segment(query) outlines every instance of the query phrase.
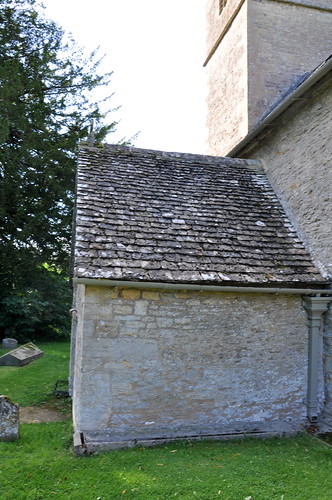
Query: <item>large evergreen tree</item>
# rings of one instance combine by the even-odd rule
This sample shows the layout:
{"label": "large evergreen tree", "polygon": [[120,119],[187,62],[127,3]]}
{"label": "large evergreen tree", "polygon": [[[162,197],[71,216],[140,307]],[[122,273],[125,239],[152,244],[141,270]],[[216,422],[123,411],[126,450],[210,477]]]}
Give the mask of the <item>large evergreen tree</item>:
{"label": "large evergreen tree", "polygon": [[101,75],[97,72],[99,63],[95,53],[85,58],[75,45],[55,23],[45,18],[35,0],[0,0],[0,228],[0,336],[14,335],[20,338],[37,338],[51,332],[59,334],[68,327],[66,318],[69,294],[65,292],[62,277],[68,270],[76,154],[79,141],[87,137],[91,121],[95,123],[97,140],[102,138],[110,131],[115,130],[116,122],[104,126],[99,104],[91,101],[91,91],[97,87],[109,84],[110,74]]}

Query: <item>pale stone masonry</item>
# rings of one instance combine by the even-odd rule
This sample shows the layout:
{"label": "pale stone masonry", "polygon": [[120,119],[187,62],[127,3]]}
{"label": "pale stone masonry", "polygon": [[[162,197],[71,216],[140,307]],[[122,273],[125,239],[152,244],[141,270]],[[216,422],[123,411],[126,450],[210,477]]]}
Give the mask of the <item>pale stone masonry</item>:
{"label": "pale stone masonry", "polygon": [[293,223],[310,249],[312,255],[324,274],[332,277],[332,168],[332,150],[331,129],[332,107],[332,58],[327,62],[331,67],[328,78],[318,82],[302,96],[299,100],[291,102],[289,108],[273,122],[269,121],[269,125],[266,130],[242,148],[239,146],[235,154],[239,156],[247,156],[262,161],[268,177],[284,206]]}
{"label": "pale stone masonry", "polygon": [[252,129],[262,116],[284,93],[292,85],[297,85],[300,79],[327,58],[331,52],[332,5],[330,0],[229,0],[220,15],[218,0],[207,0],[207,55],[206,59],[208,88],[207,104],[208,110],[207,124],[208,128],[208,136],[207,153],[225,156]]}
{"label": "pale stone masonry", "polygon": [[[300,294],[321,293],[326,284],[294,230],[273,191],[259,162],[145,150],[104,144],[101,148],[82,146],[78,164],[74,250],[75,309],[73,327],[72,368],[75,447],[78,452],[154,443],[182,437],[200,438],[243,433],[263,434],[296,432],[305,421],[308,366],[308,328]],[[322,365],[318,363],[314,368],[314,374],[319,375],[312,391],[314,416],[321,410],[323,401]],[[321,349],[322,337],[316,332],[315,348]]]}
{"label": "pale stone masonry", "polygon": [[[223,429],[232,424],[234,433],[248,423],[258,426],[264,422],[287,421],[294,429],[305,420],[305,408],[303,402],[306,394],[307,376],[307,340],[306,315],[298,296],[254,294],[169,291],[86,286],[81,292],[84,312],[77,334],[82,353],[75,365],[76,377],[76,396],[74,400],[74,422],[77,427],[93,440],[108,433],[110,449],[120,442],[131,445],[133,440],[160,439],[164,437],[208,435],[222,433]],[[320,405],[322,402],[322,387],[320,383]]]}
{"label": "pale stone masonry", "polygon": [[[332,273],[332,144],[331,136],[332,104],[332,58],[330,58],[312,72],[296,90],[298,94],[296,99],[292,99],[292,93],[288,93],[288,105],[272,120],[271,115],[266,117],[267,125],[253,130],[248,138],[234,148],[232,155],[254,158],[261,161],[278,197],[282,202],[286,211],[324,276],[331,279]],[[325,391],[326,407],[332,414],[332,313],[331,307],[324,324],[324,339]],[[308,85],[308,78],[313,79],[314,84]],[[283,106],[285,102],[281,101],[278,105]]]}

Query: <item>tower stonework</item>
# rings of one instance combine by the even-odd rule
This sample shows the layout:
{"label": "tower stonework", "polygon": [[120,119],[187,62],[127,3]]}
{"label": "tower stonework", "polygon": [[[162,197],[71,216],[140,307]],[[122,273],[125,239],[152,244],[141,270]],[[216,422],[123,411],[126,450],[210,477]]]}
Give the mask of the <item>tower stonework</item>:
{"label": "tower stonework", "polygon": [[207,0],[207,55],[205,63],[207,68],[208,90],[207,103],[208,113],[207,126],[208,130],[207,153],[214,155],[226,155],[259,121],[278,100],[285,96],[291,87],[296,85],[310,72],[329,56],[331,52],[332,24],[332,0]]}

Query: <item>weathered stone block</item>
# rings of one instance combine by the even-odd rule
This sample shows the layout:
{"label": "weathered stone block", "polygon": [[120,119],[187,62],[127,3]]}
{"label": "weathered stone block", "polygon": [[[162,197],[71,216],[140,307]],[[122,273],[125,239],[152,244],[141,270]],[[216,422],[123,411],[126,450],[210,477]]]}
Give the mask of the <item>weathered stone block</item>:
{"label": "weathered stone block", "polygon": [[115,304],[113,309],[114,313],[114,314],[125,315],[129,315],[133,314],[133,308],[131,304],[129,302],[129,305],[118,302],[120,303]]}
{"label": "weathered stone block", "polygon": [[44,353],[36,346],[32,343],[28,343],[16,349],[15,349],[0,357],[0,366],[23,366],[41,357]]}
{"label": "weathered stone block", "polygon": [[142,295],[143,299],[150,300],[158,300],[160,299],[160,295],[159,292],[151,291],[143,291]]}
{"label": "weathered stone block", "polygon": [[135,307],[135,315],[140,316],[145,316],[147,313],[147,309],[148,303],[149,302],[140,300],[141,301],[136,302]]}
{"label": "weathered stone block", "polygon": [[16,440],[19,436],[19,405],[13,402],[8,398],[2,395],[0,397],[0,440],[7,441]]}
{"label": "weathered stone block", "polygon": [[17,348],[18,341],[16,339],[10,338],[4,338],[2,342],[2,348],[5,349],[13,349]]}
{"label": "weathered stone block", "polygon": [[118,298],[119,294],[119,292],[117,288],[107,288],[104,293],[104,296],[106,300],[112,300]]}
{"label": "weathered stone block", "polygon": [[127,289],[122,291],[122,298],[126,300],[137,300],[139,299],[141,294],[140,290],[132,289]]}

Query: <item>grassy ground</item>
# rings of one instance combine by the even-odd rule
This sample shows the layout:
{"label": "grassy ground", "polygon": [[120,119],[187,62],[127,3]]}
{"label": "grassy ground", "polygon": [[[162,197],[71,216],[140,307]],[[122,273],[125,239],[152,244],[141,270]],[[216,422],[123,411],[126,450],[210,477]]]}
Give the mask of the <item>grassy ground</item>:
{"label": "grassy ground", "polygon": [[26,424],[21,426],[21,440],[10,443],[0,443],[1,464],[0,469],[1,499],[53,499],[59,497],[66,499],[95,500],[125,499],[158,500],[173,498],[183,499],[262,500],[330,500],[332,496],[332,450],[325,445],[305,435],[289,439],[247,440],[236,442],[220,442],[180,443],[148,449],[140,448],[120,451],[88,457],[75,458],[70,448],[71,427],[69,422],[46,424]]}
{"label": "grassy ground", "polygon": [[[318,440],[306,435],[300,435],[290,439],[245,440],[229,442],[205,442],[191,443],[183,442],[149,449],[139,448],[80,458],[75,457],[72,450],[72,426],[69,418],[66,422],[31,424],[21,424],[20,429],[20,439],[14,442],[0,444],[0,499],[27,500],[41,499],[46,500],[55,498],[89,500],[135,499],[146,500],[182,499],[261,500],[332,500],[332,449]],[[26,367],[12,370],[5,367],[0,368],[0,394],[5,388],[8,396],[22,404],[41,404],[49,401],[55,380],[67,377],[68,365],[68,344],[42,344],[41,348],[45,351],[45,357]]]}
{"label": "grassy ground", "polygon": [[[52,395],[55,383],[59,379],[67,379],[69,367],[69,342],[48,342],[46,343],[38,343],[37,346],[44,351],[44,356],[33,362],[22,367],[0,367],[0,393],[8,397],[22,406],[40,405],[52,402]],[[8,351],[0,350],[0,356]]]}

